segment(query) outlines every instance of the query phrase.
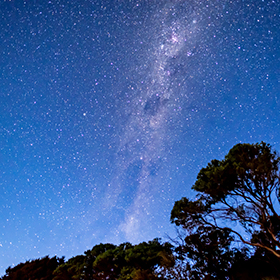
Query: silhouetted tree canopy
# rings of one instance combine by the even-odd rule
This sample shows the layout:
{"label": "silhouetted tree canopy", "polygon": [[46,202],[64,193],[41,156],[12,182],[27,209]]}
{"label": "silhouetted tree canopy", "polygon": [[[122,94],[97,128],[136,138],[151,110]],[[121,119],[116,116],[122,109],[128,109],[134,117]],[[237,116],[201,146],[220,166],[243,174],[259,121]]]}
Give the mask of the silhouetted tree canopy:
{"label": "silhouetted tree canopy", "polygon": [[53,278],[53,272],[57,267],[63,263],[64,263],[64,258],[60,258],[54,257],[50,259],[47,255],[46,257],[43,258],[30,261],[26,261],[25,263],[21,263],[16,266],[12,268],[10,267],[6,269],[6,274],[0,279],[5,280],[41,280],[52,280]]}
{"label": "silhouetted tree canopy", "polygon": [[[202,168],[192,189],[198,192],[194,199],[183,198],[175,203],[171,213],[171,221],[185,230],[186,236],[183,244],[180,249],[191,262],[191,268],[194,273],[191,279],[198,279],[203,275],[204,280],[208,274],[210,278],[227,279],[232,266],[234,262],[244,262],[248,257],[248,250],[254,249],[255,254],[263,258],[273,255],[279,265],[280,251],[280,231],[279,200],[280,196],[279,189],[279,164],[280,158],[270,145],[262,142],[255,144],[237,144],[229,151],[224,160],[212,160],[206,168]],[[232,248],[231,244],[233,240],[241,242],[248,247],[247,254],[245,249],[242,251]]]}
{"label": "silhouetted tree canopy", "polygon": [[[270,145],[263,142],[259,144],[239,144],[233,147],[222,161],[212,160],[206,168],[202,168],[197,177],[197,180],[192,188],[199,193],[194,200],[183,198],[175,203],[174,207],[171,214],[171,221],[193,232],[202,225],[230,231],[244,243],[257,248],[262,248],[272,253],[276,256],[280,258],[280,253],[278,248],[280,248],[279,231],[280,227],[279,206],[279,161],[280,159]],[[244,229],[244,234],[237,230],[235,225],[236,223]],[[248,235],[252,236],[250,241],[247,240]]]}
{"label": "silhouetted tree canopy", "polygon": [[148,242],[143,242],[134,246],[129,243],[123,243],[118,246],[111,244],[100,244],[95,246],[90,250],[86,251],[84,255],[78,256],[70,259],[64,264],[57,268],[53,275],[55,275],[54,280],[65,279],[94,279],[98,280],[105,279],[117,279],[122,280],[139,279],[161,279],[161,277],[156,270],[161,266],[168,265],[170,266],[174,264],[172,254],[171,245],[167,243],[162,244],[156,239]]}
{"label": "silhouetted tree canopy", "polygon": [[0,279],[7,280],[11,280],[15,279],[19,280],[65,280],[84,279],[82,280],[93,279],[99,280],[103,279],[134,280],[148,279],[152,280],[157,279],[163,279],[159,272],[161,267],[166,266],[171,266],[175,263],[172,253],[172,246],[168,243],[161,243],[157,238],[152,241],[144,242],[137,245],[133,245],[129,243],[123,243],[118,246],[111,244],[100,244],[85,252],[84,255],[79,255],[71,258],[64,264],[64,258],[60,259],[56,257],[51,258],[47,257],[21,263],[13,268],[8,268],[5,275]]}

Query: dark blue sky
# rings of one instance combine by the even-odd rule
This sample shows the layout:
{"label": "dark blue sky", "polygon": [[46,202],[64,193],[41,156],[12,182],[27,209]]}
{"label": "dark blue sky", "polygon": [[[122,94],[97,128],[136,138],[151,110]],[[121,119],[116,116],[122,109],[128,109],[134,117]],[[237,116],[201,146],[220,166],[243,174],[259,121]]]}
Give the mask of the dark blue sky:
{"label": "dark blue sky", "polygon": [[101,242],[119,243],[124,241],[137,242],[175,234],[168,218],[174,202],[184,196],[191,196],[191,187],[199,170],[214,158],[221,159],[235,143],[267,141],[280,152],[280,85],[280,33],[280,3],[272,0],[198,1],[129,0],[117,1],[4,1],[0,3],[1,18],[0,23],[1,79],[0,102],[0,210],[0,251],[1,275],[7,267],[29,259],[55,254],[69,258],[84,251]]}

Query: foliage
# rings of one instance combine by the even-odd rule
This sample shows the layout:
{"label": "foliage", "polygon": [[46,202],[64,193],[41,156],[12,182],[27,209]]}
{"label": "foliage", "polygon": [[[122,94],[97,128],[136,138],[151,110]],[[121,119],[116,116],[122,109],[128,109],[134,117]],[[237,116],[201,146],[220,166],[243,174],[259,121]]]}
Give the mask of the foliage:
{"label": "foliage", "polygon": [[160,267],[174,265],[174,260],[172,254],[172,249],[169,243],[162,244],[157,238],[152,241],[144,242],[137,245],[133,245],[129,243],[123,243],[118,246],[111,244],[100,244],[95,246],[90,250],[86,251],[84,255],[79,255],[71,258],[64,264],[64,258],[60,259],[55,257],[51,259],[47,257],[40,259],[22,263],[13,268],[9,267],[6,271],[6,275],[0,279],[7,280],[19,279],[26,280],[67,280],[84,279],[82,280],[94,279],[98,280],[109,279],[129,280],[133,279],[138,280],[151,279],[149,280],[162,279],[161,275],[158,272]]}
{"label": "foliage", "polygon": [[272,254],[272,258],[261,258],[258,256],[254,256],[248,260],[236,262],[233,266],[230,272],[230,279],[233,280],[278,280],[280,275],[279,266],[279,259]]}
{"label": "foliage", "polygon": [[65,263],[59,266],[54,272],[54,280],[63,280],[80,279],[81,274],[83,270],[85,258],[86,257],[82,255],[78,255],[70,259]]}
{"label": "foliage", "polygon": [[175,242],[178,244],[175,250],[176,261],[176,265],[165,270],[165,279],[175,279],[180,280],[187,279],[191,280],[206,279],[228,279],[228,277],[231,273],[233,264],[237,262],[244,262],[249,256],[247,249],[239,250],[232,248],[231,244],[233,240],[229,230],[226,228],[223,230],[208,226],[201,226],[192,234],[187,234],[184,238],[180,236],[180,242]]}
{"label": "foliage", "polygon": [[201,279],[201,276],[211,275],[214,278],[223,279],[227,273],[228,269],[230,268],[231,262],[234,256],[234,251],[230,250],[230,246],[232,238],[228,229],[222,230],[217,229],[207,226],[209,227],[199,227],[195,233],[186,237],[184,246],[178,248],[181,254],[185,254],[187,258],[192,260],[193,263],[192,268],[192,272],[191,279]]}
{"label": "foliage", "polygon": [[[246,245],[254,246],[256,248],[262,248],[272,253],[276,256],[280,258],[280,254],[278,250],[280,247],[280,218],[278,213],[279,207],[279,163],[280,159],[268,144],[263,142],[255,144],[239,144],[233,147],[222,161],[212,160],[206,168],[202,168],[193,187],[199,193],[194,201],[184,198],[176,202],[171,214],[171,219],[176,225],[180,225],[191,233],[201,226],[209,226],[223,230],[227,229]],[[234,223],[238,223],[244,230],[244,235],[234,227]],[[227,223],[228,228],[223,226],[224,221]],[[251,240],[247,240],[247,235],[251,235]]]}
{"label": "foliage", "polygon": [[279,209],[279,163],[280,159],[268,144],[263,142],[255,144],[238,144],[232,148],[222,161],[212,160],[207,167],[201,169],[192,188],[198,193],[193,201],[184,197],[175,203],[171,213],[171,221],[185,230],[186,236],[183,245],[179,247],[190,264],[191,274],[190,279],[208,279],[207,274],[212,279],[227,279],[234,263],[244,263],[248,256],[248,250],[239,251],[232,248],[231,241],[240,241],[250,249],[254,248],[256,253],[263,258],[271,254],[279,260],[280,256],[280,217],[278,213]]}
{"label": "foliage", "polygon": [[54,257],[50,259],[47,255],[46,257],[43,258],[30,261],[26,261],[25,263],[21,263],[16,266],[12,268],[11,267],[7,268],[6,273],[1,279],[4,280],[19,280],[17,279],[26,280],[35,280],[39,279],[42,280],[49,280],[53,279],[53,278],[52,274],[55,269],[64,262],[64,258],[60,258]]}
{"label": "foliage", "polygon": [[56,269],[54,280],[63,279],[67,280],[70,279],[94,279],[98,280],[105,279],[117,279],[121,280],[140,279],[160,279],[160,277],[156,271],[159,266],[168,265],[173,265],[173,260],[172,256],[171,245],[167,243],[162,244],[156,239],[147,243],[143,242],[134,246],[129,243],[123,243],[118,246],[110,244],[100,244],[95,246],[90,250],[86,251],[85,255],[74,257]]}

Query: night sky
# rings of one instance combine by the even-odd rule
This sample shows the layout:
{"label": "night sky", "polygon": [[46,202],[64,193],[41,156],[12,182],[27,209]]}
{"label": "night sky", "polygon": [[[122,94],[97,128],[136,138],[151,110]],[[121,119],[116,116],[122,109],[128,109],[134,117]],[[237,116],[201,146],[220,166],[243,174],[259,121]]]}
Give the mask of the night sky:
{"label": "night sky", "polygon": [[0,276],[8,266],[47,255],[54,255],[70,257],[79,254],[101,242],[119,243],[126,241],[136,243],[159,237],[175,236],[176,232],[169,219],[174,202],[184,196],[193,197],[191,187],[200,169],[214,158],[222,159],[232,146],[240,142],[253,143],[265,141],[280,152],[280,4],[278,0],[191,0],[185,1],[141,0],[90,1],[0,0],[0,43],[1,60],[0,93]]}

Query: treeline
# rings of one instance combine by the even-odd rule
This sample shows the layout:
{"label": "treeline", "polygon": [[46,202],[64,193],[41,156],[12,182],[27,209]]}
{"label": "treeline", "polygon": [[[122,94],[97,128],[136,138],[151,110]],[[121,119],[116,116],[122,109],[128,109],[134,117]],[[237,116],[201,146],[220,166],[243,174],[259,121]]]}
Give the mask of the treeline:
{"label": "treeline", "polygon": [[111,244],[100,244],[95,246],[90,250],[86,251],[83,255],[79,255],[72,258],[65,262],[63,258],[59,258],[55,257],[51,258],[47,257],[41,259],[30,261],[20,264],[13,268],[7,268],[5,276],[1,279],[6,280],[16,279],[29,280],[39,279],[43,280],[94,279],[158,279],[156,270],[162,266],[173,266],[174,260],[172,254],[171,245],[167,243],[162,244],[156,239],[149,242],[144,242],[137,245],[133,245],[129,243],[123,243],[118,246]]}
{"label": "treeline", "polygon": [[184,197],[175,203],[171,213],[171,222],[177,226],[178,230],[177,238],[167,243],[162,243],[159,239],[134,245],[125,243],[119,245],[107,244],[99,244],[80,255],[74,257],[65,262],[64,258],[47,257],[22,263],[12,268],[8,268],[5,275],[0,279],[7,280],[17,279],[28,280],[39,280],[110,279],[124,280],[165,279],[193,280],[204,279],[235,280],[240,279],[253,280],[271,280],[280,279],[280,218],[279,214],[280,206],[280,179],[279,172],[280,158],[275,150],[268,144],[263,142],[255,144],[238,144],[232,148],[223,160],[212,160],[206,167],[201,169],[192,188],[197,192],[197,196],[192,200]]}

